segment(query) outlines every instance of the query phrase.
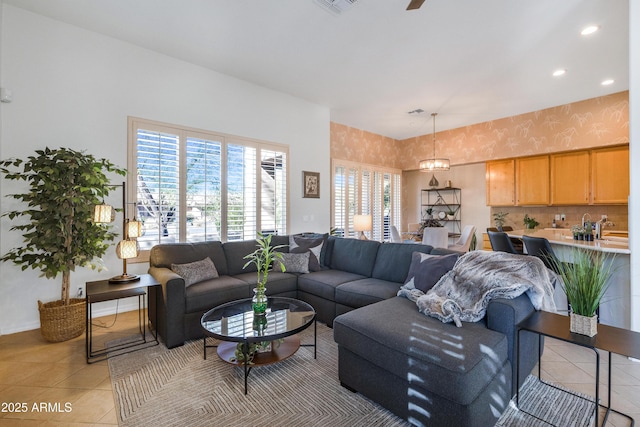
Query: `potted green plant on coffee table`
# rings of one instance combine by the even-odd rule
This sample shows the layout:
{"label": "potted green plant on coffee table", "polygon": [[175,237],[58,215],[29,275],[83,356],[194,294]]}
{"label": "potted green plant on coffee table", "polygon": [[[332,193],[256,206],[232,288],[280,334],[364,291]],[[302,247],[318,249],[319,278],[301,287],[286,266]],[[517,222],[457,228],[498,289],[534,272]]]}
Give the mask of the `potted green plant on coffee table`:
{"label": "potted green plant on coffee table", "polygon": [[65,148],[52,149],[46,148],[25,159],[11,159],[0,161],[0,171],[7,180],[25,182],[28,186],[25,192],[7,195],[21,202],[25,207],[7,212],[2,215],[19,222],[9,229],[22,233],[24,244],[5,253],[0,260],[13,262],[24,270],[28,268],[41,271],[42,276],[53,279],[62,274],[60,300],[46,303],[38,301],[42,335],[46,340],[54,342],[63,341],[81,335],[84,331],[86,317],[84,300],[70,298],[70,274],[78,265],[101,269],[100,258],[109,246],[108,242],[117,236],[102,225],[92,222],[93,209],[110,191],[109,180],[104,172],[113,172],[124,176],[126,172],[105,159],[97,159],[91,155]]}
{"label": "potted green plant on coffee table", "polygon": [[[257,249],[243,258],[247,260],[243,268],[245,268],[251,264],[256,265],[258,278],[253,298],[252,307],[255,315],[263,315],[266,311],[267,307],[266,286],[269,272],[275,260],[283,261],[283,255],[276,250],[285,246],[283,245],[272,246],[271,242],[272,238],[271,234],[265,235],[259,232],[256,241]],[[284,263],[279,262],[280,269],[283,273],[285,269]]]}

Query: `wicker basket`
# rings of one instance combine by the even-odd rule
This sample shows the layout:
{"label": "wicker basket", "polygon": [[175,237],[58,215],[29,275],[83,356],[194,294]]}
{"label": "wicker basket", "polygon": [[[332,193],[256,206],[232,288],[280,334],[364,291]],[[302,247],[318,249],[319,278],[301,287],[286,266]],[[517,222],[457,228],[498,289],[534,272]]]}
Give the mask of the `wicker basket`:
{"label": "wicker basket", "polygon": [[570,330],[571,332],[592,337],[597,334],[597,315],[590,317],[575,314],[571,312],[570,317]]}
{"label": "wicker basket", "polygon": [[84,299],[71,299],[69,305],[65,305],[62,300],[45,303],[38,301],[42,336],[49,342],[59,342],[68,340],[79,336],[83,334],[85,330],[86,320],[86,305]]}

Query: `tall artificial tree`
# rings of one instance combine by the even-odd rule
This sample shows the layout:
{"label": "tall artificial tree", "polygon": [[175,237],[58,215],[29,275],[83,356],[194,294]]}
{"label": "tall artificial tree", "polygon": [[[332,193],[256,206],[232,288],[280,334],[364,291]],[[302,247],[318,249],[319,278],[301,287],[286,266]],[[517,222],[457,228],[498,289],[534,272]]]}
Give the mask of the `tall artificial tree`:
{"label": "tall artificial tree", "polygon": [[29,268],[41,271],[43,277],[54,278],[62,274],[61,300],[68,306],[70,298],[70,274],[78,265],[101,269],[101,258],[116,235],[103,225],[94,223],[92,219],[94,206],[100,203],[113,187],[105,173],[115,173],[124,176],[127,172],[105,159],[97,159],[92,155],[66,148],[51,149],[46,148],[25,159],[8,159],[0,162],[0,171],[8,180],[25,181],[29,187],[25,193],[6,195],[24,203],[24,209],[3,213],[10,219],[19,221],[10,229],[23,233],[24,245],[10,250],[0,258],[3,261],[11,261],[25,270]]}

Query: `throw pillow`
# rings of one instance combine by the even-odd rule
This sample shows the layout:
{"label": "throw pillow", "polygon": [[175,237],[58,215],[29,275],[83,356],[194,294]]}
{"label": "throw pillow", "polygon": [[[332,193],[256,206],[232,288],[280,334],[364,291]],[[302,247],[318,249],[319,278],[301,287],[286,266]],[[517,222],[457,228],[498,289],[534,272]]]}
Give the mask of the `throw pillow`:
{"label": "throw pillow", "polygon": [[202,282],[202,281],[219,277],[217,270],[212,260],[208,256],[206,259],[185,264],[171,264],[171,270],[182,277],[185,281],[185,286],[187,287],[196,283]]}
{"label": "throw pillow", "polygon": [[302,253],[309,252],[309,271],[318,271],[322,270],[320,262],[322,248],[329,234],[325,234],[320,237],[313,238],[309,238],[298,235],[289,235],[289,253]]}
{"label": "throw pillow", "polygon": [[282,253],[282,260],[276,259],[274,271],[281,271],[279,264],[284,264],[286,272],[295,273],[309,273],[309,262],[310,252],[303,253]]}
{"label": "throw pillow", "polygon": [[451,270],[458,259],[459,254],[441,255],[433,255],[417,252],[413,252],[412,259],[407,277],[405,281],[405,285],[412,282],[414,287],[425,293],[433,287],[445,273]]}

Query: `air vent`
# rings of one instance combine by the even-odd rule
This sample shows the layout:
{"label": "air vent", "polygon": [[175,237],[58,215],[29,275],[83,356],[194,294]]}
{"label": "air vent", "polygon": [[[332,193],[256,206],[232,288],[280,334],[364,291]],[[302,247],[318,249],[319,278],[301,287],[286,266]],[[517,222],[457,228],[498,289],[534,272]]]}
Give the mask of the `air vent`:
{"label": "air vent", "polygon": [[358,0],[314,0],[315,3],[334,14],[339,15],[351,8]]}

